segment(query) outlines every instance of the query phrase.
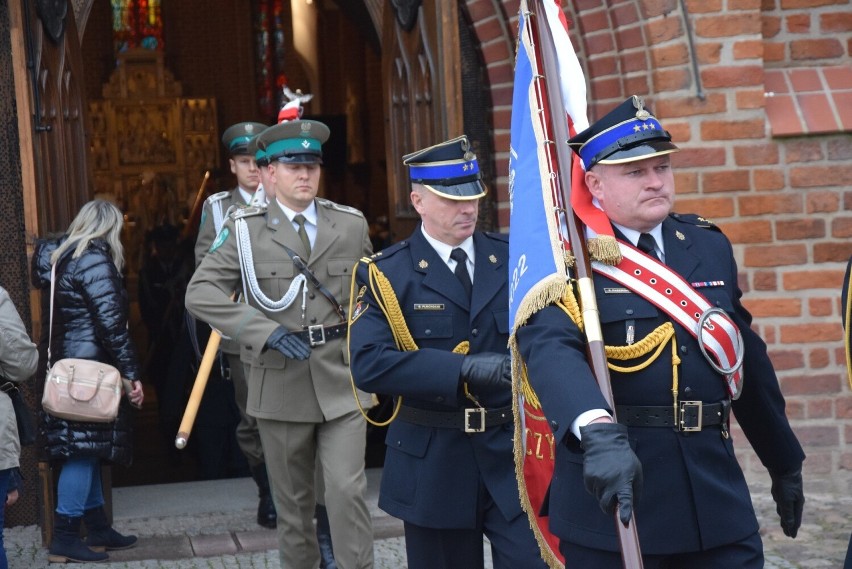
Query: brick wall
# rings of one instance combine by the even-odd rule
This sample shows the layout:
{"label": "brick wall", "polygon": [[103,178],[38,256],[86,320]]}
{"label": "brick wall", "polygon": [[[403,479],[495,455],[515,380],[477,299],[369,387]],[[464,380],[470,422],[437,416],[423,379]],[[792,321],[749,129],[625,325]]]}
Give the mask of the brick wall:
{"label": "brick wall", "polygon": [[848,63],[850,48],[850,31],[852,31],[852,11],[848,0],[765,0],[761,2],[764,57],[767,67],[780,67],[809,65],[815,62],[826,63],[844,60]]}
{"label": "brick wall", "polygon": [[[754,326],[765,339],[788,402],[788,415],[808,454],[806,476],[808,489],[852,490],[852,395],[846,378],[839,297],[845,263],[852,253],[852,170],[852,139],[848,131],[775,138],[766,111],[765,70],[817,66],[849,67],[852,63],[852,7],[848,0],[686,0],[687,18],[676,0],[562,0],[572,27],[571,36],[587,76],[592,121],[631,94],[643,95],[683,151],[675,155],[678,212],[696,212],[717,222],[734,244],[746,304],[755,317]],[[514,50],[503,48],[517,33],[518,0],[466,0],[465,7],[476,28],[491,84],[500,227],[508,229],[508,149]],[[765,477],[765,473],[741,433],[735,430],[741,460],[750,477]]]}

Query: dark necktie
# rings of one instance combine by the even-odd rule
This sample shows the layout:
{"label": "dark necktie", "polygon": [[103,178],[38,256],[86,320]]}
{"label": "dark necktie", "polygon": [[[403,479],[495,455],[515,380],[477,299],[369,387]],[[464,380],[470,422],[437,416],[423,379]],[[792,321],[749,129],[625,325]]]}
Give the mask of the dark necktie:
{"label": "dark necktie", "polygon": [[641,233],[637,244],[637,248],[658,260],[660,259],[656,251],[656,243],[654,238],[651,234],[645,233]]}
{"label": "dark necktie", "polygon": [[310,258],[311,250],[311,246],[309,237],[307,234],[305,227],[306,218],[302,214],[298,214],[294,216],[293,221],[297,223],[298,227],[297,231],[300,238],[303,244],[306,253],[306,257]]}
{"label": "dark necktie", "polygon": [[472,291],[472,284],[466,263],[467,263],[467,256],[464,250],[460,248],[456,248],[452,250],[450,257],[456,262],[456,266],[454,272],[457,277],[460,281],[469,299]]}

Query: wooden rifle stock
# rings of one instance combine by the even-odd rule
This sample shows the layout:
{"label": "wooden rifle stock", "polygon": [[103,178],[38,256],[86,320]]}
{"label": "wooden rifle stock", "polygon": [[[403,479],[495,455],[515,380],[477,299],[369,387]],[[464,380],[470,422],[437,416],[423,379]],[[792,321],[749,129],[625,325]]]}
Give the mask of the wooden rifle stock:
{"label": "wooden rifle stock", "polygon": [[[540,102],[549,110],[550,123],[548,135],[554,142],[557,166],[557,182],[561,193],[572,253],[575,258],[575,267],[580,303],[586,336],[588,361],[603,395],[611,409],[615,410],[599,316],[592,279],[591,263],[587,251],[584,227],[571,208],[571,163],[575,158],[567,143],[570,137],[563,102],[561,85],[558,79],[560,72],[552,33],[546,21],[546,14],[543,2],[553,0],[530,0],[532,16],[537,20],[529,23],[537,54],[542,63],[543,81],[547,97]],[[621,549],[623,568],[628,569],[641,569],[643,565],[635,521],[632,516],[627,528],[620,523],[617,510],[614,517]]]}

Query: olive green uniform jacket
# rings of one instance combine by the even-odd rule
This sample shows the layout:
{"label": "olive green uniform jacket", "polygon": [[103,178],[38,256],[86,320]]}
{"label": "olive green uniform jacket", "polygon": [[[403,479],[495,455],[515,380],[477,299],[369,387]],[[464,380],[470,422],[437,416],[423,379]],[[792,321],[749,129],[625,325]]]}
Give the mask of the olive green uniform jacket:
{"label": "olive green uniform jacket", "polygon": [[[217,230],[215,220],[217,216],[221,216],[223,226],[227,218],[227,214],[232,206],[245,207],[246,205],[238,188],[213,194],[204,201],[199,228],[194,250],[196,268],[200,265],[215,239],[217,234]],[[224,337],[220,343],[220,348],[223,353],[235,355],[241,355],[239,345]]]}
{"label": "olive green uniform jacket", "polygon": [[[280,300],[299,273],[284,247],[297,252],[302,250],[301,242],[293,226],[274,199],[266,208],[247,208],[230,216],[189,283],[186,296],[186,307],[195,317],[210,324],[238,343],[251,364],[247,410],[248,414],[258,418],[287,421],[312,422],[335,419],[357,408],[350,381],[346,338],[342,337],[314,347],[309,359],[301,361],[287,359],[275,350],[263,350],[267,339],[279,325],[290,331],[300,330],[305,326],[338,324],[340,319],[331,303],[313,286],[308,284],[303,317],[301,291],[289,308],[276,312],[263,309],[251,293],[243,289],[234,218],[241,216],[247,223],[254,269],[261,290],[271,300]],[[345,309],[349,306],[352,269],[360,258],[371,254],[368,226],[362,212],[317,198],[317,234],[307,266]],[[228,297],[234,289],[242,291],[247,302],[232,303]],[[371,397],[359,391],[360,400],[365,407],[370,405]]]}

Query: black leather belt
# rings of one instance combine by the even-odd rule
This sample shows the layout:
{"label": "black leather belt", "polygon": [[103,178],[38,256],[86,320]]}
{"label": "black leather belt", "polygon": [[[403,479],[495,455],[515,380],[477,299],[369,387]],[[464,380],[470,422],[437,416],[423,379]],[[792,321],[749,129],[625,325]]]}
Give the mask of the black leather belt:
{"label": "black leather belt", "polygon": [[345,336],[348,329],[348,322],[343,322],[331,326],[317,325],[309,326],[302,330],[293,332],[293,334],[299,337],[312,347],[322,345],[331,340]]}
{"label": "black leather belt", "polygon": [[703,427],[719,425],[726,431],[730,409],[730,401],[725,401],[709,404],[698,401],[679,401],[677,417],[672,406],[637,406],[617,405],[615,410],[618,422],[627,426],[642,427],[668,427],[684,432],[694,432],[701,431]]}
{"label": "black leather belt", "polygon": [[426,410],[403,405],[399,411],[398,418],[403,421],[422,426],[431,427],[460,429],[467,433],[475,433],[482,432],[487,428],[507,423],[513,420],[512,407],[507,407],[495,409],[473,408],[467,408],[455,411],[438,411]]}
{"label": "black leather belt", "polygon": [[18,391],[18,385],[11,381],[6,381],[0,385],[0,391],[11,395],[13,393]]}

